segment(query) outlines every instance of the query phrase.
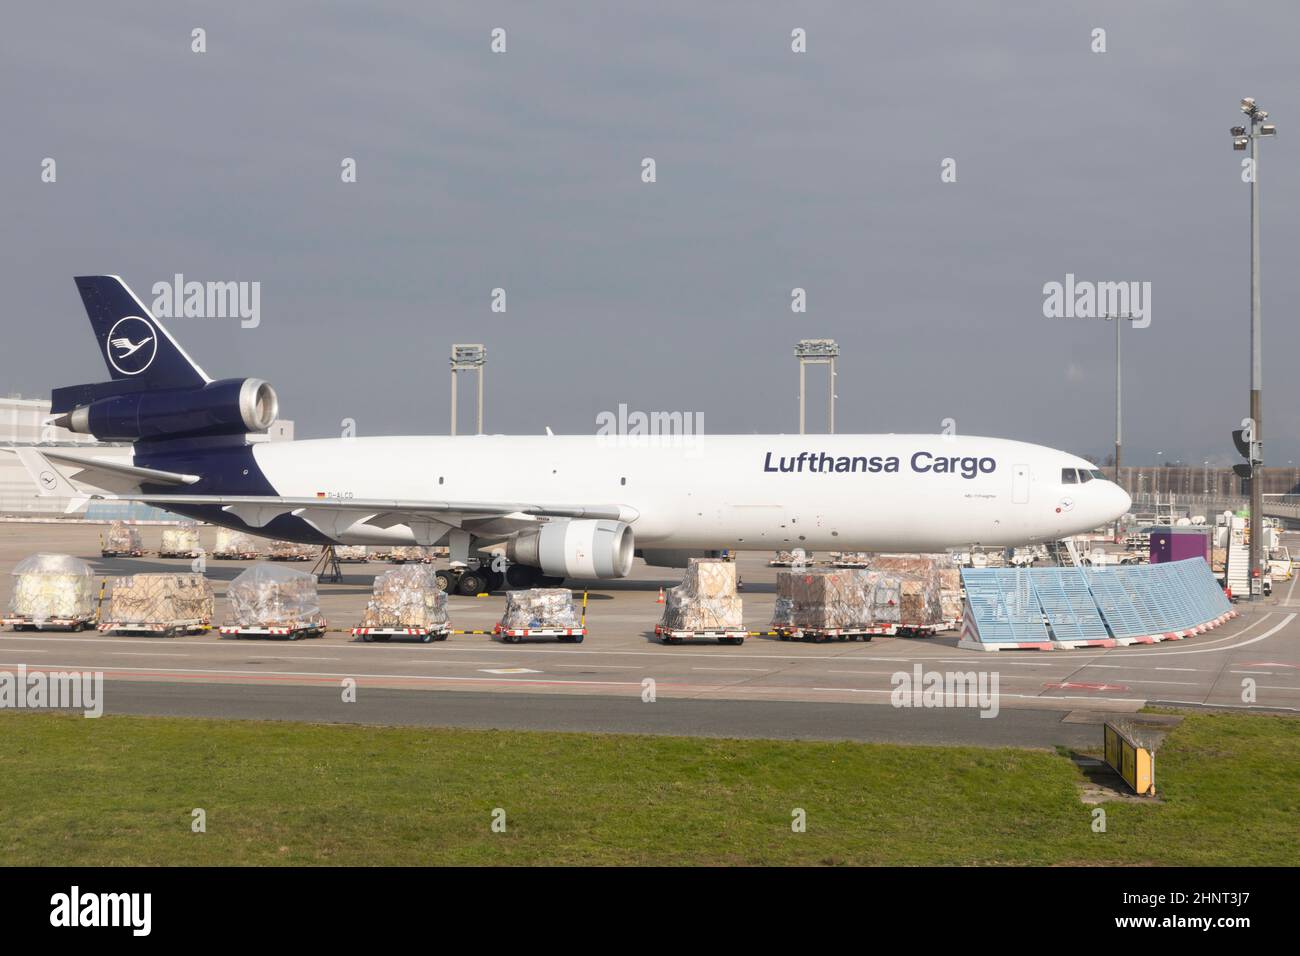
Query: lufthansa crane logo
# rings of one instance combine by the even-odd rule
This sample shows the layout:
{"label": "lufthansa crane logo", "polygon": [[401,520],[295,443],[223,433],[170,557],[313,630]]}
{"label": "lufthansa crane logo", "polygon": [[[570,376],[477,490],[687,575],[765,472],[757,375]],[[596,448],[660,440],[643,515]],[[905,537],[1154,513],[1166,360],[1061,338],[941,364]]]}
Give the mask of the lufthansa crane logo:
{"label": "lufthansa crane logo", "polygon": [[113,325],[107,337],[106,355],[111,366],[124,375],[131,376],[139,374],[148,368],[157,353],[157,338],[153,326],[140,316],[128,316],[120,319]]}

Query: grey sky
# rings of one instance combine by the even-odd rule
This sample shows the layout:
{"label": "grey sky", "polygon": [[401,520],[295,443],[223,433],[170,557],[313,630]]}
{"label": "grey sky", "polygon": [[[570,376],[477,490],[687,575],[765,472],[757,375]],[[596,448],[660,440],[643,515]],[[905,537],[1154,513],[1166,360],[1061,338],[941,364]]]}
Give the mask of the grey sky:
{"label": "grey sky", "polygon": [[[349,416],[360,434],[446,433],[450,343],[484,341],[489,347],[487,425],[492,432],[592,432],[601,409],[700,411],[713,432],[797,431],[795,339],[830,335],[841,343],[837,431],[937,431],[949,416],[961,431],[1037,441],[1085,454],[1108,454],[1113,440],[1113,335],[1107,322],[1043,318],[1043,283],[1064,278],[1152,282],[1152,325],[1126,337],[1126,460],[1229,460],[1228,433],[1245,413],[1248,384],[1248,193],[1229,136],[1241,95],[1255,95],[1281,127],[1263,156],[1266,456],[1273,465],[1300,458],[1296,373],[1300,184],[1293,144],[1300,136],[1300,7],[1281,3],[596,4],[544,2],[499,4],[12,4],[0,42],[0,99],[6,124],[0,181],[7,299],[0,390],[44,396],[51,386],[106,378],[70,277],[93,272],[118,272],[148,304],[156,280],[260,280],[263,324],[246,331],[234,320],[173,319],[170,329],[214,377],[257,375],[273,381],[301,437],[334,435]],[[812,375],[810,429],[822,426],[823,379]],[[808,314],[791,314],[790,289],[807,288]],[[359,183],[340,182],[341,158],[356,157]],[[489,52],[491,28],[507,29],[508,53]],[[207,29],[208,53],[190,53],[190,29]],[[790,52],[792,28],[808,30],[808,53]],[[957,159],[957,183],[940,183],[942,158]],[[644,156],[657,160],[658,183],[639,181]],[[1089,51],[1093,27],[1106,29],[1108,53]],[[40,182],[40,161],[57,160],[58,183]],[[507,289],[508,312],[488,310],[495,286]]]}

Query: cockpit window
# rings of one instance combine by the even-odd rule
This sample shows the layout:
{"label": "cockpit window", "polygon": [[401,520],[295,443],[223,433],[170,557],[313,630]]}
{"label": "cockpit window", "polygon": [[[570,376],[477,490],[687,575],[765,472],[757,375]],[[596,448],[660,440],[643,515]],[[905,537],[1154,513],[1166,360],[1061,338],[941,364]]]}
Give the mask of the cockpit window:
{"label": "cockpit window", "polygon": [[1084,469],[1079,469],[1079,477],[1080,483],[1087,483],[1093,479],[1094,475],[1091,471]]}
{"label": "cockpit window", "polygon": [[1105,480],[1105,475],[1103,471],[1094,469],[1090,472],[1093,478],[1101,480]]}
{"label": "cockpit window", "polygon": [[1077,483],[1077,477],[1076,470],[1072,468],[1063,468],[1062,471],[1061,480],[1062,484],[1073,484]]}

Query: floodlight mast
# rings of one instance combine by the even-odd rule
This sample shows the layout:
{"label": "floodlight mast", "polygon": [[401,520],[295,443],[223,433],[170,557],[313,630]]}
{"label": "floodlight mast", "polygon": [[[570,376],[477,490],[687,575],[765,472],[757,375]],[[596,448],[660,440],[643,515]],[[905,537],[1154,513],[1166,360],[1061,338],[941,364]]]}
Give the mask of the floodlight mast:
{"label": "floodlight mast", "polygon": [[1262,362],[1260,272],[1260,186],[1259,141],[1261,137],[1276,135],[1276,125],[1265,122],[1269,114],[1258,107],[1253,96],[1241,99],[1240,109],[1249,118],[1249,127],[1236,126],[1231,128],[1234,150],[1243,151],[1250,148],[1251,234],[1251,318],[1250,329],[1251,379],[1249,411],[1253,435],[1249,448],[1250,486],[1250,545],[1249,554],[1251,595],[1262,592],[1263,555],[1262,474]]}

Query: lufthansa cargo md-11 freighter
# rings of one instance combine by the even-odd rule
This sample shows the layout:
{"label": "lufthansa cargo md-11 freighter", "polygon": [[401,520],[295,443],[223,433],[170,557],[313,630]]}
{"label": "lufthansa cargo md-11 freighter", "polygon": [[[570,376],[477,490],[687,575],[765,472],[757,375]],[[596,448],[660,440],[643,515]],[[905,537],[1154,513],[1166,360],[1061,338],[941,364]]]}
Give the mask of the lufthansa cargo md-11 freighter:
{"label": "lufthansa cargo md-11 freighter", "polygon": [[[212,380],[117,276],[87,276],[75,280],[110,373],[110,382],[55,388],[51,401],[57,424],[101,440],[132,443],[132,461],[97,457],[94,449],[17,448],[43,494],[86,495],[69,478],[101,495],[154,504],[177,514],[260,535],[306,543],[446,545],[463,594],[504,583],[518,588],[570,578],[617,578],[629,574],[635,552],[657,566],[682,566],[689,555],[721,550],[933,551],[953,547],[1018,545],[1051,540],[1094,529],[1126,513],[1131,498],[1090,463],[1071,454],[1023,442],[955,435],[795,435],[354,437],[276,442],[264,440],[279,408],[272,385],[256,378]],[[481,561],[491,550],[504,555],[505,562]]]}

